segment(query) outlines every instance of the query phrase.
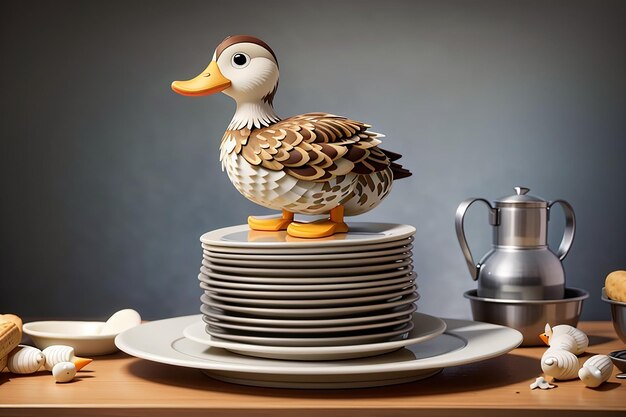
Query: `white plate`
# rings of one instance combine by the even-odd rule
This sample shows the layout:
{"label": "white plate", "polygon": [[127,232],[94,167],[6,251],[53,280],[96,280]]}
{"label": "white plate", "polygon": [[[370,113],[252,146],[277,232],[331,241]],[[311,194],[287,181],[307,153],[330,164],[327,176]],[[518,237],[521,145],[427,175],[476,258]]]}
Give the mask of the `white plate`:
{"label": "white plate", "polygon": [[339,307],[327,308],[311,308],[307,309],[301,308],[268,308],[237,306],[228,304],[223,304],[211,299],[205,295],[200,296],[203,304],[226,311],[231,311],[256,317],[283,318],[305,318],[309,317],[326,318],[356,315],[369,312],[389,309],[415,302],[419,299],[419,294],[413,293],[403,297],[398,301],[358,306]]}
{"label": "white plate", "polygon": [[219,295],[206,288],[206,284],[202,283],[199,286],[205,290],[205,294],[209,296],[211,300],[216,300],[223,303],[248,306],[272,308],[292,308],[296,309],[305,308],[315,308],[319,307],[365,305],[396,299],[402,296],[412,294],[417,288],[413,285],[407,288],[389,293],[362,297],[303,299],[259,299],[244,297],[236,298]]}
{"label": "white plate", "polygon": [[395,269],[387,272],[382,272],[370,274],[361,274],[345,276],[325,277],[280,277],[272,276],[268,277],[264,276],[263,277],[245,276],[225,274],[210,270],[205,267],[201,267],[200,272],[208,277],[231,282],[262,284],[296,285],[331,284],[349,283],[374,281],[405,276],[413,271],[413,266],[410,265],[404,268]]}
{"label": "white plate", "polygon": [[269,253],[256,253],[251,250],[245,250],[244,253],[226,253],[222,252],[223,248],[203,245],[203,254],[209,255],[218,258],[226,259],[245,260],[288,261],[298,259],[303,261],[332,260],[353,259],[375,257],[392,255],[411,251],[413,247],[409,240],[405,245],[395,246],[390,248],[375,250],[369,250],[369,246],[375,245],[356,247],[364,250],[356,252],[332,253],[308,254],[304,253],[300,250],[295,250],[295,252],[290,254],[281,254],[280,250],[274,249]]}
{"label": "white plate", "polygon": [[351,336],[325,337],[266,337],[237,334],[233,331],[224,330],[211,325],[206,325],[206,331],[213,339],[239,343],[260,345],[276,347],[321,347],[381,343],[393,340],[397,338],[404,339],[409,331],[413,328],[413,323],[409,322],[397,329],[377,334],[371,334]]}
{"label": "white plate", "polygon": [[294,360],[316,361],[323,360],[339,360],[376,355],[388,352],[408,345],[422,342],[438,336],[444,332],[446,328],[445,322],[439,318],[421,313],[414,313],[410,322],[413,326],[409,334],[404,337],[399,337],[395,340],[376,343],[359,343],[352,345],[318,346],[311,347],[303,346],[270,346],[251,343],[243,343],[232,341],[228,341],[213,337],[206,332],[204,322],[200,321],[186,327],[183,331],[183,335],[191,340],[205,345],[227,349],[234,352],[246,355],[258,357]]}
{"label": "white plate", "polygon": [[211,270],[224,273],[248,276],[275,277],[314,277],[351,276],[363,274],[371,274],[377,272],[384,272],[396,270],[412,264],[412,260],[410,258],[406,260],[393,262],[385,264],[339,268],[257,268],[236,267],[215,264],[205,260],[202,261],[202,265]]}
{"label": "white plate", "polygon": [[197,279],[208,286],[203,288],[208,288],[216,293],[229,296],[274,299],[312,299],[333,298],[352,297],[370,294],[386,293],[391,291],[398,290],[413,284],[414,275],[405,277],[398,280],[390,285],[370,286],[363,288],[359,288],[342,290],[310,291],[283,291],[273,290],[267,291],[251,290],[253,291],[239,289],[223,288],[221,283],[205,278],[201,273]]}
{"label": "white plate", "polygon": [[412,316],[408,314],[399,318],[395,318],[385,321],[355,325],[328,327],[274,327],[252,326],[233,324],[223,321],[210,318],[210,316],[203,316],[202,319],[204,323],[210,324],[221,328],[246,332],[278,334],[291,334],[309,337],[313,335],[343,333],[363,332],[378,329],[389,328],[403,324],[411,320]]}
{"label": "white plate", "polygon": [[200,237],[201,242],[207,245],[237,248],[257,248],[261,249],[274,248],[308,248],[358,246],[402,240],[414,235],[416,230],[413,226],[383,223],[363,223],[356,222],[348,224],[350,232],[337,234],[326,238],[316,239],[303,239],[290,237],[285,231],[275,232],[263,232],[251,231],[248,225],[242,225],[223,228],[206,233]]}
{"label": "white plate", "polygon": [[375,314],[369,314],[362,316],[325,319],[305,319],[301,318],[293,320],[275,319],[237,316],[221,311],[217,310],[206,305],[201,305],[200,310],[205,316],[225,322],[241,323],[256,326],[270,326],[278,330],[282,328],[296,326],[300,328],[311,327],[331,327],[345,325],[354,325],[389,320],[399,317],[411,314],[416,311],[416,305],[411,303],[394,309],[390,312]]}
{"label": "white plate", "polygon": [[[217,348],[206,348],[205,344],[195,342],[182,336],[181,330],[200,321],[200,315],[195,315],[156,321],[144,324],[121,334],[116,338],[116,344],[124,352],[143,359],[177,366],[201,369],[214,378],[239,384],[268,387],[322,389],[370,387],[397,384],[421,379],[435,374],[443,368],[477,362],[505,354],[522,343],[522,335],[517,331],[503,326],[462,320],[446,320],[448,327],[445,334],[421,343],[413,344],[389,354],[344,361],[315,362],[263,359],[244,356]],[[417,325],[412,333],[420,330]]]}
{"label": "white plate", "polygon": [[256,256],[261,255],[289,256],[293,255],[298,256],[316,256],[339,255],[346,255],[403,247],[409,245],[414,241],[414,237],[412,236],[400,240],[381,243],[362,245],[334,247],[312,247],[290,248],[269,248],[265,249],[259,248],[240,248],[221,246],[208,245],[203,243],[201,245],[204,250],[208,250],[213,253],[217,253],[237,255],[243,254]]}
{"label": "white plate", "polygon": [[260,292],[297,293],[308,293],[334,291],[339,294],[343,291],[373,290],[379,287],[394,285],[403,283],[413,281],[417,278],[417,274],[412,272],[399,278],[395,278],[372,281],[350,283],[338,284],[317,284],[309,285],[305,284],[299,285],[250,284],[244,283],[230,282],[211,278],[204,274],[199,274],[197,279],[214,287],[218,288]]}
{"label": "white plate", "polygon": [[[274,291],[252,291],[225,289],[220,287],[216,287],[203,281],[202,275],[200,275],[200,288],[220,296],[233,297],[237,297],[238,304],[247,304],[238,300],[251,300],[248,305],[264,305],[268,304],[261,300],[293,300],[291,303],[301,305],[300,301],[303,300],[314,302],[311,300],[337,300],[337,305],[340,299],[353,299],[365,296],[373,296],[392,293],[400,291],[414,285],[414,281],[407,279],[402,280],[402,282],[394,285],[349,290],[333,291],[290,291],[286,292]],[[418,288],[416,284],[414,288]],[[259,303],[255,302],[259,299]]]}
{"label": "white plate", "polygon": [[364,258],[350,259],[320,260],[308,260],[294,259],[287,261],[265,260],[223,259],[204,254],[203,258],[211,263],[220,265],[251,268],[281,268],[279,269],[288,268],[332,268],[386,264],[392,263],[396,261],[404,260],[412,257],[413,253],[411,251],[402,253],[384,256]]}
{"label": "white plate", "polygon": [[23,332],[31,337],[35,346],[42,350],[49,346],[56,345],[69,345],[74,347],[76,355],[92,356],[112,354],[118,350],[113,342],[119,332],[115,333],[102,334],[101,330],[106,322],[70,321],[37,321],[23,324]]}

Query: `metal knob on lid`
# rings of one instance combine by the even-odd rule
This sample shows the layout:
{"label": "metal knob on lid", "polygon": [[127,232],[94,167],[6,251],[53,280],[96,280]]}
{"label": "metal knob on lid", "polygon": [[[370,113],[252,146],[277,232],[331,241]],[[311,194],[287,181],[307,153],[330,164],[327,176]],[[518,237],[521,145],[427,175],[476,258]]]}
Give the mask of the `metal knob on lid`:
{"label": "metal knob on lid", "polygon": [[521,208],[542,207],[547,207],[548,202],[542,198],[527,194],[531,190],[526,187],[516,186],[514,188],[517,193],[509,196],[502,197],[494,202],[497,207],[506,207],[513,206]]}
{"label": "metal knob on lid", "polygon": [[499,212],[499,224],[496,228],[494,237],[495,239],[494,244],[499,246],[520,247],[539,247],[547,245],[547,230],[548,212],[547,210],[548,202],[538,197],[528,195],[529,188],[517,186],[515,195],[504,197],[495,201],[495,206]]}

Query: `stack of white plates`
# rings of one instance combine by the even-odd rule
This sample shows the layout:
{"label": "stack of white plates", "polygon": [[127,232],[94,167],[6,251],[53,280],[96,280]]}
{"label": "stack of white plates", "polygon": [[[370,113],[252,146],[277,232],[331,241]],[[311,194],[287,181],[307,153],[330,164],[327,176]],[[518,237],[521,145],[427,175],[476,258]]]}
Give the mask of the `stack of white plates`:
{"label": "stack of white plates", "polygon": [[[201,309],[207,332],[215,343],[228,342],[236,344],[239,352],[255,355],[253,347],[294,347],[301,348],[372,345],[387,342],[404,340],[414,326],[415,303],[418,299],[412,262],[412,235],[416,232],[412,226],[374,223],[350,224],[350,232],[323,239],[294,239],[282,232],[262,232],[250,231],[247,225],[219,229],[202,236],[203,260],[199,276],[200,286],[204,291]],[[363,349],[357,349],[363,357]]]}
{"label": "stack of white plates", "polygon": [[204,254],[200,283],[203,290],[201,315],[173,318],[143,324],[116,336],[116,345],[126,353],[156,362],[201,369],[213,378],[246,385],[286,388],[355,388],[397,384],[426,378],[435,374],[444,367],[470,363],[504,354],[521,343],[522,335],[515,330],[491,324],[456,320],[444,320],[415,311],[417,296],[411,254],[413,227],[387,224],[351,224],[350,232],[326,239],[308,240],[290,238],[284,233],[262,233],[250,231],[247,225],[227,228],[208,233],[201,237]]}

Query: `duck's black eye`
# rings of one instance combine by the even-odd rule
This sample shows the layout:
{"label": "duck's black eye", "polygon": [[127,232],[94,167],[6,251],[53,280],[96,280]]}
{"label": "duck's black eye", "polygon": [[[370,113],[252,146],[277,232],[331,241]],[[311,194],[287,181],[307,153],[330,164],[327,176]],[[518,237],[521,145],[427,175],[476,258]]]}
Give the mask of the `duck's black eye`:
{"label": "duck's black eye", "polygon": [[242,68],[246,67],[249,63],[250,59],[248,55],[240,52],[241,53],[236,53],[233,55],[231,60],[232,62],[233,67],[238,68]]}

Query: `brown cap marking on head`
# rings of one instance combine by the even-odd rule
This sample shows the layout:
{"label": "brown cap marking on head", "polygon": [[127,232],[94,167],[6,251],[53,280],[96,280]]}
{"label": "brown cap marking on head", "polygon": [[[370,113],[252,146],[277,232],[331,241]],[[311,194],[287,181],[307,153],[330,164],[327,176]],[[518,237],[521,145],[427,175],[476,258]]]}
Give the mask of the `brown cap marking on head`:
{"label": "brown cap marking on head", "polygon": [[270,52],[278,65],[278,61],[276,56],[272,49],[263,41],[255,37],[247,35],[233,35],[226,38],[217,46],[216,51],[216,60],[225,49],[232,45],[245,42],[250,43],[256,44],[264,48]]}

